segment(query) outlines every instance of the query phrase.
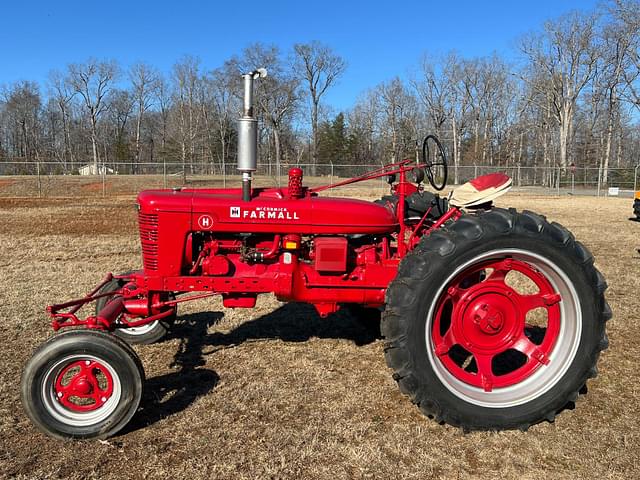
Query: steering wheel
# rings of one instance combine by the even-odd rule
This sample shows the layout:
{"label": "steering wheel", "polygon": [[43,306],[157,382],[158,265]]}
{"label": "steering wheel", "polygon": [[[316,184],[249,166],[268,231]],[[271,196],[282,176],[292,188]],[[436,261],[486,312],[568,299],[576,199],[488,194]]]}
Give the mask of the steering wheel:
{"label": "steering wheel", "polygon": [[[446,184],[448,175],[448,164],[446,154],[442,145],[438,138],[434,135],[429,134],[424,138],[422,150],[422,160],[425,165],[425,172],[431,186],[438,191],[443,190]],[[431,140],[436,145],[437,149],[434,153],[434,160],[432,161],[430,157],[429,141]]]}

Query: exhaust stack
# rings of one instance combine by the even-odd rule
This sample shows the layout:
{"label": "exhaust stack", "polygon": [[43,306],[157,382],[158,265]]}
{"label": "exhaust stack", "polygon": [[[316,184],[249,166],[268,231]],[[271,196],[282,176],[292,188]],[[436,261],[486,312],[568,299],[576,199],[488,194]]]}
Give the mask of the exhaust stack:
{"label": "exhaust stack", "polygon": [[254,115],[253,97],[254,91],[254,80],[268,76],[266,68],[260,68],[256,70],[242,75],[244,82],[244,92],[243,115],[238,121],[238,151],[237,168],[242,174],[242,195],[244,201],[250,201],[251,197],[251,190],[252,174],[257,168],[257,120]]}

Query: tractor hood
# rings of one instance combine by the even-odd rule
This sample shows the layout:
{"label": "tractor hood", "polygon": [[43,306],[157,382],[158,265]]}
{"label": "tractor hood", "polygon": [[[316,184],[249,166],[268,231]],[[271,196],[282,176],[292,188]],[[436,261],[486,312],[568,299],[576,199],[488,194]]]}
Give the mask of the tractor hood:
{"label": "tractor hood", "polygon": [[293,233],[305,235],[314,234],[378,234],[389,233],[397,229],[397,220],[391,211],[385,207],[368,201],[310,195],[297,199],[287,198],[286,191],[279,189],[253,189],[252,200],[248,202],[242,201],[240,189],[206,189],[152,190],[141,192],[138,197],[141,213],[189,213],[192,231],[232,232],[239,233]]}

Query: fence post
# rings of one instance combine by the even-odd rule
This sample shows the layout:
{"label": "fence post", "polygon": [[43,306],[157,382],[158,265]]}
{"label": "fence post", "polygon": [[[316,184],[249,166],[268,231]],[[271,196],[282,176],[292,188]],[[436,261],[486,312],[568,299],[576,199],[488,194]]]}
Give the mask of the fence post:
{"label": "fence post", "polygon": [[167,189],[167,181],[166,162],[166,157],[163,156],[163,188]]}
{"label": "fence post", "polygon": [[333,183],[334,171],[334,166],[332,161],[330,161],[330,182],[328,183],[332,184]]}
{"label": "fence post", "polygon": [[557,180],[557,194],[559,197],[560,193],[560,189],[561,175],[561,171],[562,167],[558,167]]}
{"label": "fence post", "polygon": [[103,160],[102,165],[102,194],[103,198],[106,197],[106,166]]}
{"label": "fence post", "polygon": [[571,188],[572,194],[575,193],[575,174],[576,173],[572,172],[572,181]]}
{"label": "fence post", "polygon": [[279,160],[276,163],[276,184],[279,189],[280,186],[281,178],[281,160],[277,159]]}
{"label": "fence post", "polygon": [[634,192],[638,191],[637,190],[637,178],[638,168],[640,168],[640,163],[636,165],[634,169]]}
{"label": "fence post", "polygon": [[37,178],[38,196],[39,198],[42,197],[42,185],[41,181],[40,162],[38,161],[36,162],[37,174]]}
{"label": "fence post", "polygon": [[222,166],[222,176],[223,188],[226,188],[226,163],[223,159]]}

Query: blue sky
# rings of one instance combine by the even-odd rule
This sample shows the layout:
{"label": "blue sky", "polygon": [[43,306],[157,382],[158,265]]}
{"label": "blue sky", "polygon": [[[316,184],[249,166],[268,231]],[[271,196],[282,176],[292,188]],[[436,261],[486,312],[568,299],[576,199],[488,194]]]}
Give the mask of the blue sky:
{"label": "blue sky", "polygon": [[404,76],[418,65],[421,55],[426,51],[437,54],[456,49],[462,56],[485,56],[496,52],[510,58],[514,58],[518,37],[529,31],[539,29],[545,20],[576,9],[595,8],[596,0],[476,1],[430,1],[394,2],[331,0],[311,2],[281,1],[227,1],[223,2],[186,0],[164,1],[77,0],[56,2],[19,0],[4,3],[0,17],[0,85],[25,79],[43,82],[52,68],[63,69],[67,63],[82,61],[90,56],[115,59],[125,67],[138,60],[147,61],[167,73],[180,55],[189,54],[200,57],[205,68],[214,68],[253,42],[275,43],[286,51],[295,43],[317,40],[330,45],[347,60],[349,66],[342,80],[327,96],[327,101],[337,109],[349,107],[364,90],[396,75]]}

